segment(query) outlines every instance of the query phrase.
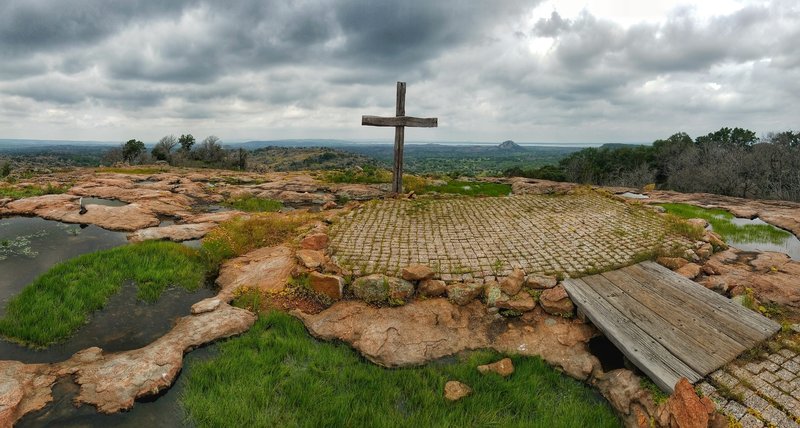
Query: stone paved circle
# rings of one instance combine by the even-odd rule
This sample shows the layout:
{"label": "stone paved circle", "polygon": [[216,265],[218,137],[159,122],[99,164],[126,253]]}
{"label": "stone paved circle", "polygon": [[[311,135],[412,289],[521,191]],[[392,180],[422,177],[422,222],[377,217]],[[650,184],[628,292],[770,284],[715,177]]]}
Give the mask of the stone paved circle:
{"label": "stone paved circle", "polygon": [[765,356],[763,359],[748,362],[736,361],[712,373],[707,380],[698,385],[701,392],[712,400],[723,413],[735,419],[744,427],[762,427],[769,426],[785,428],[800,428],[800,355],[789,349],[782,349]]}
{"label": "stone paved circle", "polygon": [[521,268],[527,273],[557,274],[564,273],[573,276],[591,271],[632,263],[637,255],[664,244],[670,245],[680,239],[666,237],[666,223],[663,217],[644,207],[624,203],[596,193],[577,195],[517,195],[505,197],[397,200],[373,201],[339,219],[331,228],[331,252],[336,262],[357,275],[376,273],[396,274],[404,267],[413,263],[428,264],[445,281],[480,280],[509,274],[513,268]]}

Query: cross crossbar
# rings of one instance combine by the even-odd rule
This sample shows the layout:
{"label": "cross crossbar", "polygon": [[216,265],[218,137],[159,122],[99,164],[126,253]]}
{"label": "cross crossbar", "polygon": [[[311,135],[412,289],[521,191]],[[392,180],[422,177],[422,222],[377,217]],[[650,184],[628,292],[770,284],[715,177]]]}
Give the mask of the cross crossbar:
{"label": "cross crossbar", "polygon": [[406,116],[392,117],[385,117],[364,115],[362,118],[362,125],[367,126],[379,126],[392,127],[396,126],[417,127],[438,127],[438,118],[419,118]]}
{"label": "cross crossbar", "polygon": [[369,126],[395,127],[394,155],[394,162],[392,188],[392,193],[402,193],[402,187],[403,160],[404,130],[405,127],[438,127],[438,118],[422,118],[410,117],[405,115],[405,100],[406,86],[405,82],[397,82],[396,116],[392,117],[388,117],[370,116],[366,115],[362,116],[362,125]]}

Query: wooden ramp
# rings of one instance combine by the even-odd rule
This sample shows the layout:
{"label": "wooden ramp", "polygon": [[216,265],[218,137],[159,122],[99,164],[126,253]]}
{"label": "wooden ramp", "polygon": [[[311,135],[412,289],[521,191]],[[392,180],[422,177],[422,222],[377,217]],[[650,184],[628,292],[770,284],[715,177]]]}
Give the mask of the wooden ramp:
{"label": "wooden ramp", "polygon": [[776,333],[780,327],[777,323],[653,262],[644,262],[639,264],[601,274],[562,281],[571,298],[580,309],[633,363],[645,373],[663,390],[671,393],[678,380],[683,377],[694,383],[734,359],[740,354]]}

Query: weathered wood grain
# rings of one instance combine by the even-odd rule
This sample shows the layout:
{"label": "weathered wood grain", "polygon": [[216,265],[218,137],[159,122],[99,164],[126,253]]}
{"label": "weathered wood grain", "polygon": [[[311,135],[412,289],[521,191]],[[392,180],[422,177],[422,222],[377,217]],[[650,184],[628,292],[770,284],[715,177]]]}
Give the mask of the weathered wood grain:
{"label": "weathered wood grain", "polygon": [[563,285],[579,309],[635,364],[665,391],[671,392],[679,377],[685,377],[694,383],[778,331],[781,326],[758,313],[749,310],[653,262],[645,262],[614,271],[563,281]]}
{"label": "weathered wood grain", "polygon": [[[667,300],[698,318],[701,322],[709,324],[714,330],[729,337],[739,343],[748,348],[763,339],[763,332],[747,323],[740,323],[738,317],[733,316],[718,308],[724,308],[727,302],[712,298],[700,300],[671,286],[666,286],[662,283],[670,280],[659,276],[655,276],[650,272],[640,265],[633,265],[625,269],[625,273],[637,279],[642,286],[650,293],[659,295],[662,299]],[[652,278],[659,278],[655,283]],[[727,299],[719,295],[720,299]]]}
{"label": "weathered wood grain", "polygon": [[367,126],[384,126],[395,127],[394,154],[392,189],[392,193],[402,193],[403,158],[404,138],[404,127],[438,127],[438,118],[422,118],[410,117],[405,115],[405,106],[406,82],[397,82],[396,109],[396,117],[383,117],[366,115],[362,116],[362,125]]}
{"label": "weathered wood grain", "polygon": [[652,272],[660,273],[659,279],[676,289],[690,295],[699,301],[703,301],[736,320],[741,324],[755,328],[763,334],[764,339],[775,333],[780,329],[780,325],[756,312],[743,307],[720,295],[686,278],[681,276],[654,262],[642,262],[639,266]]}
{"label": "weathered wood grain", "polygon": [[582,279],[568,279],[562,282],[570,297],[581,310],[604,334],[613,343],[624,353],[626,357],[644,372],[663,390],[671,393],[680,377],[685,377],[691,382],[698,382],[702,377],[658,342],[651,337],[599,295],[587,284]]}
{"label": "weathered wood grain", "polygon": [[392,127],[438,127],[438,118],[419,118],[406,116],[392,117],[385,117],[366,115],[362,115],[362,125],[367,126]]}
{"label": "weathered wood grain", "polygon": [[722,359],[714,354],[709,355],[709,350],[703,347],[688,333],[674,326],[667,320],[660,316],[650,308],[638,302],[612,284],[609,280],[601,275],[583,278],[586,283],[605,300],[614,307],[624,316],[653,339],[669,350],[696,372],[701,373],[717,368],[717,362]]}

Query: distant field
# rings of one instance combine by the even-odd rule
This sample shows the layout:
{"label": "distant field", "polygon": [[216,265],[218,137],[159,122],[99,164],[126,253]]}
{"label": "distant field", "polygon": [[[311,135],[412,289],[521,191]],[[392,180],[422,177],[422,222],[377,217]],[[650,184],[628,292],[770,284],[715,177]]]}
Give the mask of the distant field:
{"label": "distant field", "polygon": [[[508,169],[515,167],[531,169],[554,164],[580,148],[531,146],[508,148],[501,148],[495,145],[407,144],[404,153],[404,163],[406,171],[419,174],[466,175],[499,175]],[[393,146],[386,144],[357,143],[345,141],[309,140],[306,144],[290,146],[277,141],[275,146],[266,146],[269,142],[258,142],[224,145],[226,149],[244,148],[249,150],[248,169],[259,171],[284,171],[345,169],[357,166],[373,166],[390,168],[393,157]],[[106,143],[18,140],[0,140],[0,158],[32,165],[52,166],[97,166],[102,163],[104,154],[113,147],[120,146]],[[314,147],[307,145],[317,142],[319,146]]]}

